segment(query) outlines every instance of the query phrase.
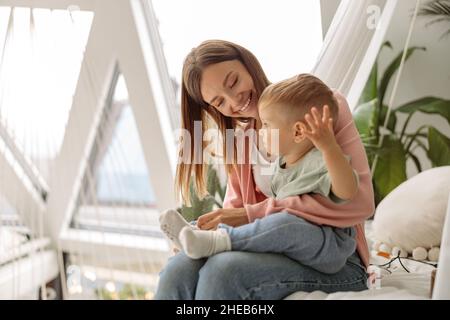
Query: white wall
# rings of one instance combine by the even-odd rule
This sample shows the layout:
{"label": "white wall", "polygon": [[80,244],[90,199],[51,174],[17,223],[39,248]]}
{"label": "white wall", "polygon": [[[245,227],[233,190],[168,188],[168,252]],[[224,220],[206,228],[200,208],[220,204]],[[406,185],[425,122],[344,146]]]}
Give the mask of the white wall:
{"label": "white wall", "polygon": [[[445,29],[450,27],[450,24],[424,27],[429,18],[419,17],[416,21],[416,25],[412,37],[411,46],[423,46],[427,48],[427,51],[418,51],[414,53],[405,66],[400,83],[394,106],[398,106],[404,103],[426,96],[435,96],[450,99],[450,37],[440,40],[439,39]],[[399,0],[394,16],[387,33],[385,40],[390,40],[395,50],[385,48],[380,58],[380,70],[384,70],[386,67],[399,52],[403,50],[416,1],[406,0]],[[434,126],[440,131],[450,137],[450,127],[446,120],[438,116],[433,116],[418,114],[411,119],[410,127],[412,132],[425,122]],[[410,162],[408,165],[408,176],[416,174],[415,166]],[[424,152],[420,159],[426,159],[426,164],[425,168],[430,168],[431,166]],[[390,91],[388,91],[386,103],[390,96]],[[399,127],[405,121],[399,121]],[[391,84],[392,87],[394,79]]]}

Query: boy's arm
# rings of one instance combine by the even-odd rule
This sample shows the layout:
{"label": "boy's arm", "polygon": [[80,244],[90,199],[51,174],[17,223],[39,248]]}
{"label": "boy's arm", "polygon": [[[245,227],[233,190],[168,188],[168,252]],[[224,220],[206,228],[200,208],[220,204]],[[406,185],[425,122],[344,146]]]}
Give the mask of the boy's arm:
{"label": "boy's arm", "polygon": [[337,143],[322,151],[322,153],[331,181],[331,190],[335,196],[343,200],[351,200],[356,195],[358,188],[357,180],[353,172],[353,168]]}
{"label": "boy's arm", "polygon": [[301,123],[302,132],[321,152],[330,176],[331,184],[331,190],[335,196],[343,200],[350,200],[356,195],[358,188],[358,183],[351,166],[335,139],[333,128],[333,121],[330,117],[329,107],[324,105],[322,117],[316,108],[312,108],[311,113],[304,116],[309,128],[307,128],[305,124]]}

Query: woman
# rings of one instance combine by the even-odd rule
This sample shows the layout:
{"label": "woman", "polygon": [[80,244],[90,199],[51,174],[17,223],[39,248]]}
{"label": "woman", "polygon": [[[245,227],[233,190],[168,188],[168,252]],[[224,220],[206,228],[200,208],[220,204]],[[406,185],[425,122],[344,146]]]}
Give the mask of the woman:
{"label": "woman", "polygon": [[[281,254],[242,252],[231,251],[220,253],[206,259],[192,260],[181,252],[170,258],[161,274],[155,299],[282,299],[294,292],[319,290],[327,292],[346,291],[358,291],[366,289],[366,271],[369,255],[364,233],[364,221],[374,213],[373,192],[367,158],[345,98],[336,93],[340,115],[335,130],[336,138],[344,153],[351,156],[353,168],[358,172],[360,183],[357,196],[346,205],[334,205],[317,196],[308,194],[277,200],[268,197],[261,191],[271,178],[260,174],[251,165],[251,151],[252,141],[246,140],[244,150],[245,160],[243,164],[236,162],[236,152],[230,157],[231,152],[224,142],[224,159],[234,159],[234,164],[227,164],[228,180],[227,190],[223,208],[201,216],[197,222],[198,227],[207,230],[216,228],[219,223],[235,226],[243,225],[270,214],[285,211],[299,216],[319,225],[323,224],[342,228],[355,226],[357,231],[357,249],[344,268],[335,274],[326,275],[296,262]],[[257,106],[258,98],[269,83],[257,59],[245,48],[226,41],[215,40],[204,42],[187,56],[183,68],[182,101],[182,126],[194,137],[195,121],[201,121],[206,130],[206,117],[211,116],[225,137],[225,130],[239,128],[260,130],[261,126]],[[185,201],[189,198],[189,178],[194,175],[197,189],[202,196],[206,193],[202,165],[195,161],[192,163],[179,163],[177,171],[177,186]],[[189,150],[191,158],[202,153],[205,144],[193,141]]]}

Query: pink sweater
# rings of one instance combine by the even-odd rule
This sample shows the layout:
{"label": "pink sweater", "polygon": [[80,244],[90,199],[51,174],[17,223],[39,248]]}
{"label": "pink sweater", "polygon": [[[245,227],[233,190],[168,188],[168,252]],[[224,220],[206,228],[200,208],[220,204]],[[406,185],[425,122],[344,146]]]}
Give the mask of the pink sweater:
{"label": "pink sweater", "polygon": [[[266,197],[257,187],[254,182],[250,161],[250,142],[247,138],[245,145],[246,159],[245,164],[237,165],[229,177],[224,204],[224,208],[245,208],[250,222],[273,213],[284,211],[294,214],[319,225],[328,225],[338,227],[346,227],[355,226],[357,231],[357,250],[365,266],[369,266],[369,253],[365,237],[364,222],[367,218],[371,217],[375,211],[373,190],[370,171],[366,154],[360,137],[353,120],[347,101],[341,94],[336,92],[335,96],[339,104],[339,118],[335,128],[336,138],[344,153],[351,156],[351,164],[359,175],[359,191],[353,200],[345,204],[338,205],[319,195],[307,194],[289,197],[281,200]],[[254,121],[248,125],[246,129],[254,127]]]}

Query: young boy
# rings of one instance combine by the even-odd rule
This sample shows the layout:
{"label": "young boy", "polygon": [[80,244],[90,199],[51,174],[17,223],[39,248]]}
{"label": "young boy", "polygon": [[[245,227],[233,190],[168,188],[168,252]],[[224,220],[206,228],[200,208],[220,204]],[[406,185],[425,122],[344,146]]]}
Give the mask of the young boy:
{"label": "young boy", "polygon": [[[310,193],[318,194],[337,204],[351,200],[357,194],[358,184],[358,177],[350,165],[348,156],[344,155],[334,136],[333,126],[338,116],[338,106],[331,90],[320,79],[308,74],[303,74],[268,86],[260,97],[258,107],[262,126],[261,131],[266,149],[271,154],[273,129],[279,132],[278,156],[275,172],[271,181],[271,197],[278,199]],[[181,249],[190,257],[196,259],[210,256],[223,251],[243,251],[281,253],[301,263],[324,273],[336,273],[344,266],[347,260],[355,251],[356,245],[354,228],[335,228],[328,226],[319,226],[286,212],[275,213],[246,225],[234,227],[219,223],[217,230],[200,230],[186,222],[180,214],[174,210],[169,210],[160,215],[160,223],[165,234]]]}

